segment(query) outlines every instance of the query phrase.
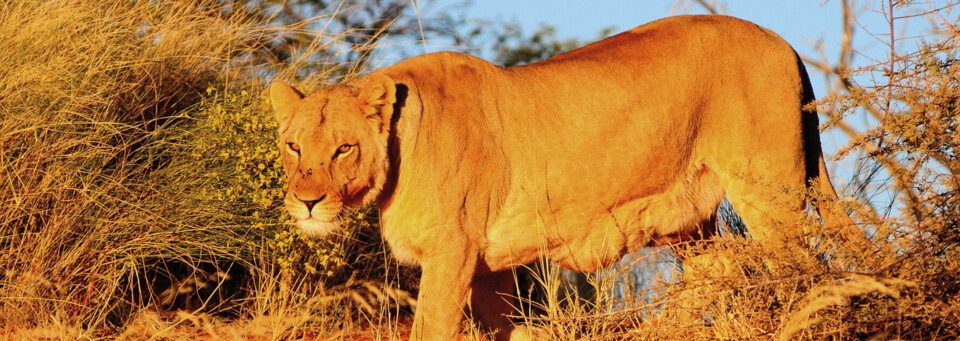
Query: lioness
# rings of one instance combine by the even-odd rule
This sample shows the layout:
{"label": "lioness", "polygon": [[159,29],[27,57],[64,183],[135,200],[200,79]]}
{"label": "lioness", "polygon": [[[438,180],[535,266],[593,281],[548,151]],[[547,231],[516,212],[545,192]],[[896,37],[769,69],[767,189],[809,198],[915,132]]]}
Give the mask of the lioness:
{"label": "lioness", "polygon": [[[659,20],[547,60],[523,66],[504,68],[467,55],[443,52],[419,56],[306,96],[280,81],[273,84],[269,93],[279,124],[279,145],[290,184],[284,205],[306,234],[325,235],[336,229],[338,215],[344,207],[373,202],[380,208],[382,233],[398,260],[422,266],[421,290],[413,330],[414,339],[448,340],[456,335],[469,299],[473,316],[504,340],[517,333],[507,317],[512,305],[497,294],[513,292],[512,269],[545,257],[577,271],[594,271],[639,248],[697,239],[714,231],[718,206],[725,194],[756,239],[763,242],[777,237],[781,221],[804,211],[803,197],[781,195],[785,189],[803,190],[810,182],[835,198],[821,155],[817,114],[802,107],[814,98],[805,69],[792,48],[776,34],[749,22],[725,16],[681,16]],[[834,217],[821,211],[826,222],[850,217]]]}

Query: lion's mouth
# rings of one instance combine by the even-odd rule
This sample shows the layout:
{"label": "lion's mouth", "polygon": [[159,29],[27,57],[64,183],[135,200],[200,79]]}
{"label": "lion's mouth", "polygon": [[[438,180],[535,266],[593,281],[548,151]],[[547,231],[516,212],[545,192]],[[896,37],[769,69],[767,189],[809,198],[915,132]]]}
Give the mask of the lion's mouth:
{"label": "lion's mouth", "polygon": [[297,219],[296,224],[304,234],[313,237],[323,237],[329,235],[339,227],[339,219],[335,218],[327,221],[318,219],[312,216],[306,219]]}
{"label": "lion's mouth", "polygon": [[291,217],[295,219],[296,224],[301,230],[305,234],[312,237],[323,237],[328,235],[338,229],[340,222],[339,216],[343,210],[343,206],[342,201],[329,198],[308,204],[298,198],[295,194],[288,192],[284,201],[284,205]]}

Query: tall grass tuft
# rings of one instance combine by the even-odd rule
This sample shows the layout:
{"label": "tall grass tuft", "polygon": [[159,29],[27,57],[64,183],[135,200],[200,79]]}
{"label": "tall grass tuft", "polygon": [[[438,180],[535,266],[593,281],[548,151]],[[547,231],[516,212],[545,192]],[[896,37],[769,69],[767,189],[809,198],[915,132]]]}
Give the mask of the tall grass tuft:
{"label": "tall grass tuft", "polygon": [[[260,38],[270,33],[266,26],[241,16],[233,16],[216,2],[42,1],[17,1],[0,3],[0,118],[0,173],[4,174],[0,189],[0,325],[32,325],[53,324],[76,327],[94,334],[111,332],[109,328],[123,324],[137,307],[151,304],[164,288],[156,288],[156,278],[173,259],[193,272],[199,263],[226,264],[238,259],[235,249],[220,246],[237,244],[239,229],[212,224],[219,208],[183,205],[169,187],[163,187],[158,174],[171,160],[161,156],[160,136],[177,112],[197,102],[209,86],[248,82],[245,60],[258,51]],[[226,273],[211,269],[208,280],[229,277]]]}

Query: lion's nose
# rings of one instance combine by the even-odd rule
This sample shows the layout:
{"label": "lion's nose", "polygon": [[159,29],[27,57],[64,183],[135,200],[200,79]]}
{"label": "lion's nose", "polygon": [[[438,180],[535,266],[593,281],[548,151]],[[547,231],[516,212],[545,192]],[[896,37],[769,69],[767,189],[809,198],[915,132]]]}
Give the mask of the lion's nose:
{"label": "lion's nose", "polygon": [[298,198],[301,201],[305,204],[308,210],[312,210],[313,207],[318,203],[324,200],[326,196],[324,193],[319,199],[313,200],[306,200]]}

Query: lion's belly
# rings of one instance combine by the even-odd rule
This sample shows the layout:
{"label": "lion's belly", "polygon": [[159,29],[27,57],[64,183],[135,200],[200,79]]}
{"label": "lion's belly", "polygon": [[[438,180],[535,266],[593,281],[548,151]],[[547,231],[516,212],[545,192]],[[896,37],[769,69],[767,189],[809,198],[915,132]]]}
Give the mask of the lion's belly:
{"label": "lion's belly", "polygon": [[519,214],[507,219],[500,220],[501,224],[488,229],[486,249],[484,251],[484,258],[491,271],[504,270],[527,264],[542,258],[547,258],[568,269],[584,272],[591,272],[618,261],[624,254],[647,244],[651,239],[651,231],[650,227],[634,225],[626,226],[619,224],[615,216],[597,211],[593,212],[580,210],[576,214],[562,209],[547,217],[541,214]]}
{"label": "lion's belly", "polygon": [[543,200],[514,201],[505,206],[498,220],[487,231],[487,240],[484,258],[492,271],[503,270],[530,263],[540,258],[547,258],[568,269],[584,272],[591,272],[619,261],[625,254],[653,244],[655,240],[659,240],[694,231],[713,216],[723,196],[723,191],[715,175],[701,167],[693,167],[684,179],[663,192],[629,200],[620,201],[612,205],[591,205],[587,202],[564,202],[554,199],[551,205],[536,205],[531,202],[547,202]]}

